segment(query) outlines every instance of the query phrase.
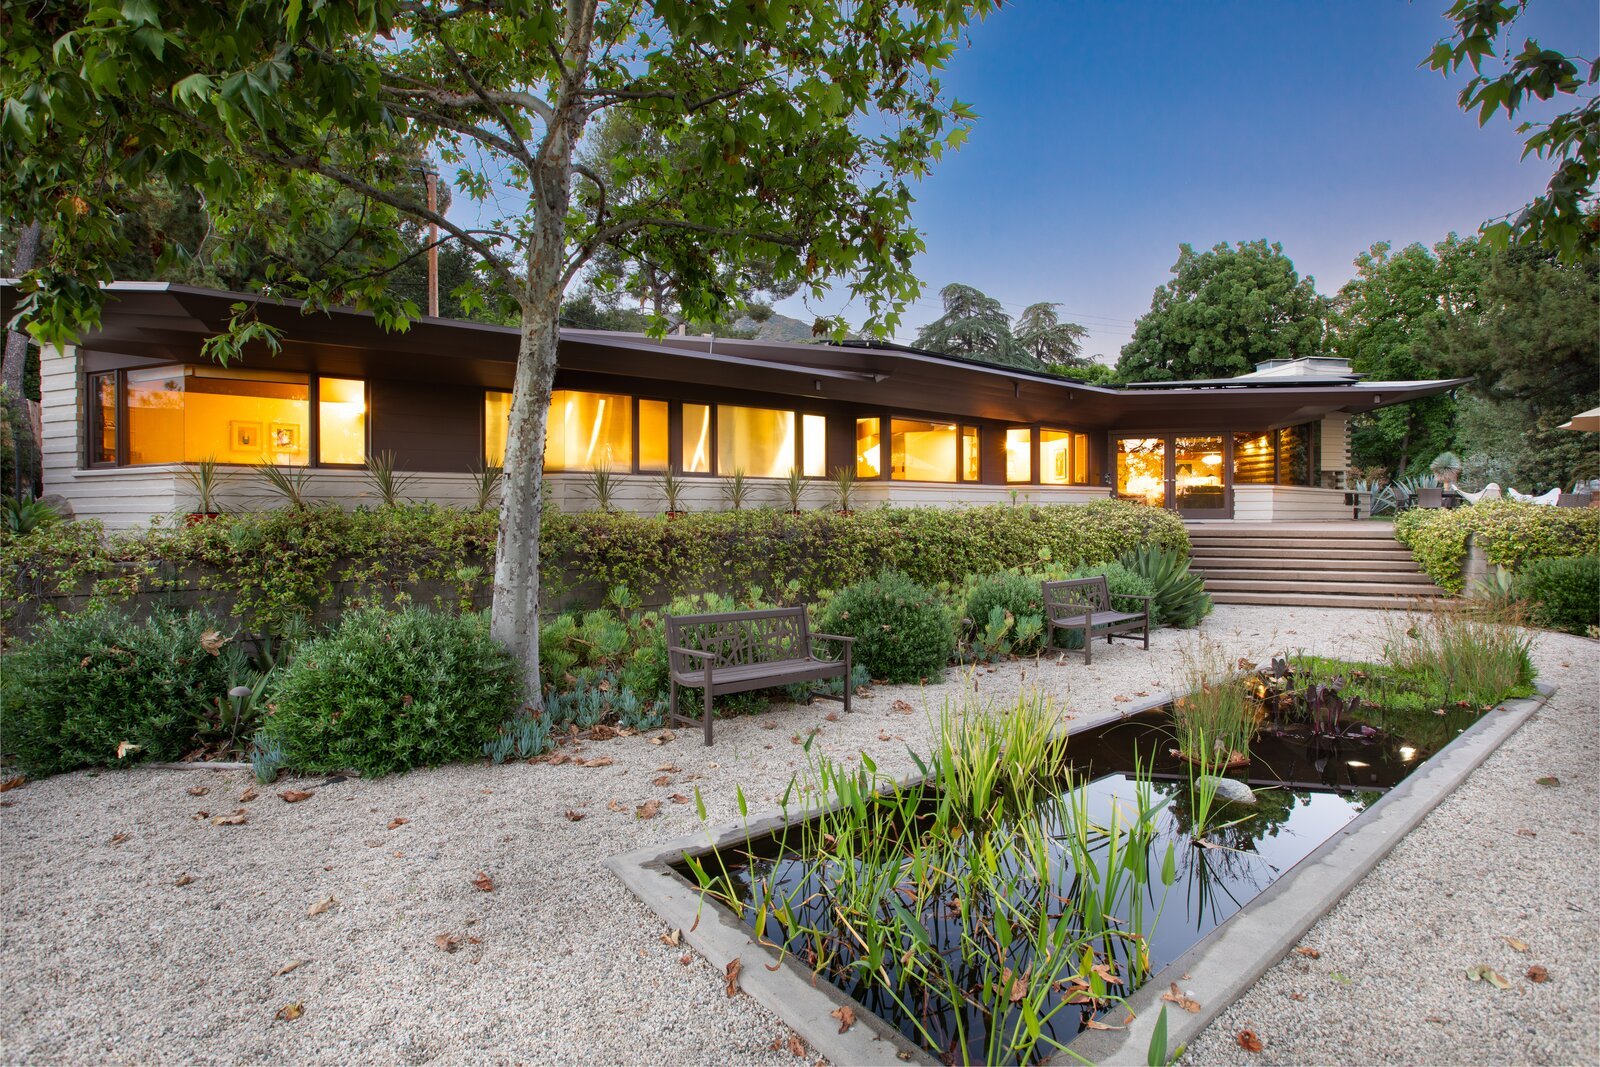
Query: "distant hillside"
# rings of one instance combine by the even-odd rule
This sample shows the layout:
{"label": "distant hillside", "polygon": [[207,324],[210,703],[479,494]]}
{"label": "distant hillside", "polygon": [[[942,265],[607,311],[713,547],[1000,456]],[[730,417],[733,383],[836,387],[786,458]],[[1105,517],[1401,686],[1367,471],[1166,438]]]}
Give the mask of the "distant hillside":
{"label": "distant hillside", "polygon": [[765,322],[759,323],[747,316],[742,317],[731,324],[731,330],[743,335],[747,331],[753,331],[754,339],[766,341],[795,342],[809,342],[813,340],[812,328],[810,324],[788,316],[774,312]]}

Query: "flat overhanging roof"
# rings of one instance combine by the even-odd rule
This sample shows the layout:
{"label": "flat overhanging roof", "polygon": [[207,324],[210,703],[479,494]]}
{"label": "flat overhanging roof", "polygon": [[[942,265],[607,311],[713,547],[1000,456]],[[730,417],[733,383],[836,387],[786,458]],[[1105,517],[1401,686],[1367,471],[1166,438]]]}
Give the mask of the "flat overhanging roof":
{"label": "flat overhanging roof", "polygon": [[[673,335],[661,337],[563,328],[557,366],[565,372],[673,382],[796,397],[810,397],[928,414],[1124,431],[1197,431],[1233,427],[1270,428],[1309,421],[1333,412],[1361,412],[1447,391],[1472,380],[1379,382],[1299,377],[1170,383],[1155,388],[1094,386],[1042,373],[893,346],[814,344]],[[473,383],[493,388],[509,388],[521,336],[516,328],[424,316],[402,332],[385,332],[365,312],[343,309],[305,315],[299,302],[162,282],[113,282],[101,327],[83,338],[80,347],[108,365],[197,361],[200,343],[225,329],[235,304],[247,303],[261,320],[283,331],[283,349],[274,357],[263,344],[248,349],[243,365],[325,373]]]}

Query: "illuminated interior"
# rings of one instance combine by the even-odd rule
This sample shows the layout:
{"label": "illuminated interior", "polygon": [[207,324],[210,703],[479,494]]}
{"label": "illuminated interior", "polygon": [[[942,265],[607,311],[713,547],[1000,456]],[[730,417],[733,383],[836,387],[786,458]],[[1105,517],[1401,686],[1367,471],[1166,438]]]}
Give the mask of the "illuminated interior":
{"label": "illuminated interior", "polygon": [[545,468],[552,471],[609,469],[631,471],[633,450],[631,398],[621,395],[562,390],[551,393],[545,457]]}
{"label": "illuminated interior", "polygon": [[141,464],[214,460],[222,463],[303,466],[309,464],[309,376],[198,366],[181,366],[127,371],[128,463]]}
{"label": "illuminated interior", "polygon": [[489,466],[503,467],[505,462],[512,396],[509,392],[492,391],[485,394],[485,463]]}
{"label": "illuminated interior", "polygon": [[809,477],[821,477],[826,475],[826,416],[805,413],[802,417],[802,475]]}
{"label": "illuminated interior", "polygon": [[1175,507],[1184,510],[1220,509],[1225,507],[1223,456],[1223,437],[1219,436],[1178,436],[1173,441]]}
{"label": "illuminated interior", "polygon": [[358,379],[325,378],[318,380],[318,447],[320,464],[364,465],[366,458],[367,409],[365,383]]}
{"label": "illuminated interior", "polygon": [[116,379],[114,374],[101,374],[91,378],[90,446],[89,463],[115,463],[117,459],[117,406]]}
{"label": "illuminated interior", "polygon": [[642,399],[638,401],[638,468],[642,471],[665,471],[669,464],[669,437],[668,405],[665,401]]}
{"label": "illuminated interior", "polygon": [[1255,433],[1238,432],[1233,435],[1233,480],[1235,484],[1272,484],[1275,480],[1275,454],[1272,432]]}
{"label": "illuminated interior", "polygon": [[692,473],[711,473],[711,407],[705,404],[685,403],[682,407],[682,465],[684,471]]}
{"label": "illuminated interior", "polygon": [[727,405],[717,405],[717,436],[718,472],[728,476],[739,470],[751,477],[783,477],[788,475],[796,462],[795,435],[795,412]]}
{"label": "illuminated interior", "polygon": [[1166,443],[1164,438],[1118,438],[1115,458],[1118,496],[1134,498],[1155,506],[1163,506],[1165,502],[1164,470]]}
{"label": "illuminated interior", "polygon": [[974,482],[980,479],[980,462],[981,458],[978,428],[966,425],[961,432],[961,463],[963,480]]}
{"label": "illuminated interior", "polygon": [[959,429],[956,424],[895,418],[891,420],[891,458],[890,477],[895,480],[954,482],[958,480]]}
{"label": "illuminated interior", "polygon": [[879,417],[856,419],[856,443],[855,448],[857,476],[861,478],[873,478],[881,476],[881,423]]}
{"label": "illuminated interior", "polygon": [[1088,480],[1088,435],[1063,430],[1041,429],[1040,434],[1040,483],[1056,485],[1086,484]]}
{"label": "illuminated interior", "polygon": [[1006,481],[1011,482],[1028,482],[1032,480],[1032,430],[1027,427],[1010,427],[1005,432],[1005,459]]}

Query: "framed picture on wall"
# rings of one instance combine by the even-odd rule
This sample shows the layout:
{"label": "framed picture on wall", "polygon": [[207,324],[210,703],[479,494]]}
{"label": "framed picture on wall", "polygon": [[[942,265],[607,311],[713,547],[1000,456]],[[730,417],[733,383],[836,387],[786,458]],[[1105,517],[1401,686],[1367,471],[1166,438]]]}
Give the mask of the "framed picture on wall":
{"label": "framed picture on wall", "polygon": [[235,420],[230,422],[231,447],[235,451],[256,451],[262,448],[262,423],[255,421],[241,421]]}
{"label": "framed picture on wall", "polygon": [[270,438],[271,450],[277,452],[299,452],[301,439],[300,426],[294,423],[283,423],[273,422],[270,427]]}
{"label": "framed picture on wall", "polygon": [[1067,477],[1068,473],[1067,468],[1067,454],[1065,449],[1057,451],[1054,458],[1054,470],[1055,476],[1058,481],[1064,481]]}

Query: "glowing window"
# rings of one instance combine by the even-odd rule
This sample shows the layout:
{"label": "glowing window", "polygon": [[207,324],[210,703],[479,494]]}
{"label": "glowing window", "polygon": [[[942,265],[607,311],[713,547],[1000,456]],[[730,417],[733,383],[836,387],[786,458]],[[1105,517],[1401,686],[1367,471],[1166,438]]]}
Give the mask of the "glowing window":
{"label": "glowing window", "polygon": [[1254,433],[1238,432],[1233,435],[1233,481],[1237,484],[1272,484],[1276,476],[1276,457],[1273,432]]}
{"label": "glowing window", "polygon": [[117,462],[117,408],[116,377],[114,373],[93,375],[89,379],[89,416],[90,422],[87,460],[91,464],[109,464]]}
{"label": "glowing window", "polygon": [[301,466],[309,464],[309,376],[200,366],[184,366],[135,370],[127,372],[128,461],[137,464],[215,460],[223,463]]}
{"label": "glowing window", "polygon": [[632,403],[628,396],[556,389],[551,395],[545,457],[546,470],[557,471],[607,469],[626,472],[632,468]]}
{"label": "glowing window", "polygon": [[903,419],[891,419],[891,458],[890,477],[895,480],[954,482],[958,477],[959,430],[955,424]]}
{"label": "glowing window", "polygon": [[717,437],[718,473],[726,475],[739,471],[753,477],[785,477],[796,463],[795,414],[789,411],[717,405]]}
{"label": "glowing window", "polygon": [[669,441],[668,402],[656,400],[640,400],[638,413],[639,427],[639,447],[638,466],[641,471],[664,471],[669,463]]}
{"label": "glowing window", "polygon": [[826,419],[823,415],[807,414],[802,416],[802,474],[808,477],[821,477],[826,475]]}
{"label": "glowing window", "polygon": [[963,480],[975,482],[980,480],[981,465],[980,439],[978,428],[969,426],[961,428],[961,467]]}
{"label": "glowing window", "polygon": [[319,463],[363,465],[366,459],[366,435],[367,417],[365,383],[355,379],[320,378],[318,384]]}
{"label": "glowing window", "polygon": [[711,473],[711,409],[707,404],[685,403],[682,407],[682,467],[685,472],[696,473]]}
{"label": "glowing window", "polygon": [[863,478],[873,478],[881,476],[881,424],[879,418],[862,418],[856,420],[856,440],[855,451],[857,476]]}
{"label": "glowing window", "polygon": [[1165,480],[1166,438],[1118,438],[1116,445],[1117,494],[1122,497],[1136,499],[1157,507],[1165,506],[1167,493]]}
{"label": "glowing window", "polygon": [[510,392],[490,391],[485,396],[485,463],[489,466],[504,466],[506,452],[512,396]]}
{"label": "glowing window", "polygon": [[1032,429],[1025,427],[1013,427],[1006,430],[1005,439],[1005,459],[1006,481],[1011,482],[1028,482],[1032,480]]}
{"label": "glowing window", "polygon": [[1087,483],[1087,438],[1085,434],[1061,430],[1041,429],[1040,434],[1040,481],[1044,484],[1066,485]]}

